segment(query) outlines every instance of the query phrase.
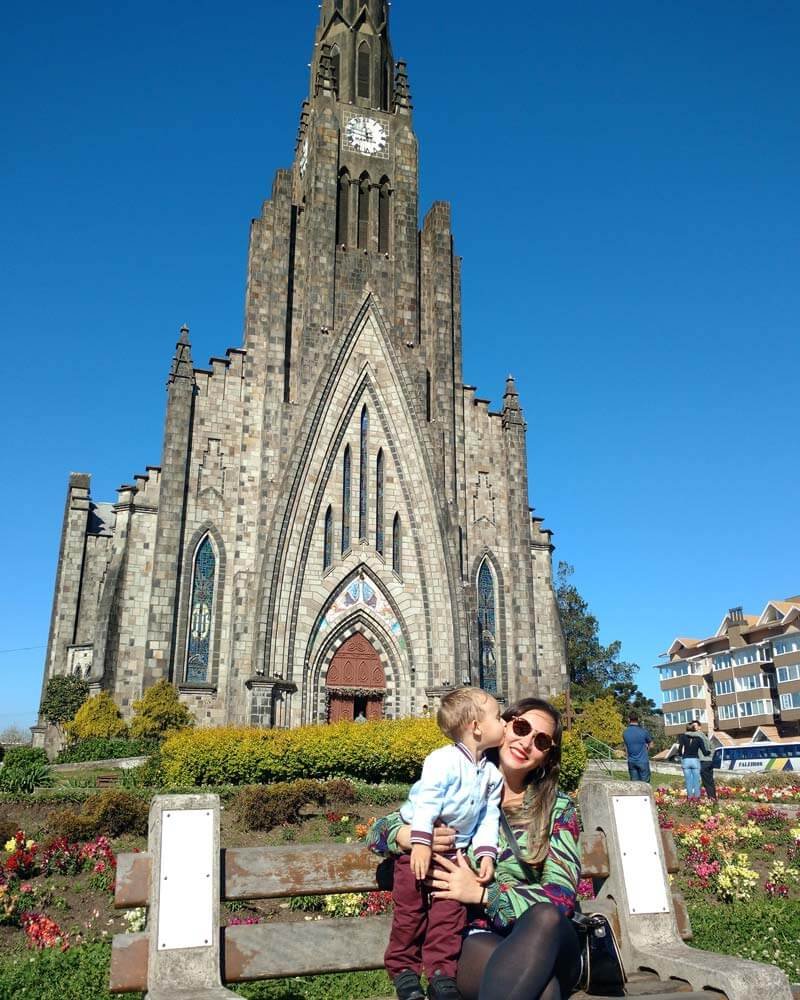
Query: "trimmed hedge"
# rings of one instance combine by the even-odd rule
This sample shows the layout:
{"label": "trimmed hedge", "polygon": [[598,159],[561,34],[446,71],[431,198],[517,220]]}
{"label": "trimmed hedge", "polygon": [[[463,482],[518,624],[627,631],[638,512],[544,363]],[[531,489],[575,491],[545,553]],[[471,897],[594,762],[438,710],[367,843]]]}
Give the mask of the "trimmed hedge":
{"label": "trimmed hedge", "polygon": [[79,763],[103,760],[121,759],[125,758],[147,756],[159,750],[160,741],[153,739],[117,739],[97,737],[80,741],[62,750],[58,755],[57,763]]}
{"label": "trimmed hedge", "polygon": [[[169,736],[161,746],[160,764],[165,783],[184,786],[258,784],[308,777],[319,778],[342,776],[372,783],[391,782],[411,782],[417,779],[424,759],[432,750],[448,743],[432,719],[406,719],[361,723],[348,722],[308,726],[290,730],[274,730],[251,728],[230,728],[187,730]],[[585,751],[581,742],[565,733],[562,768],[562,786],[569,792],[577,788],[586,763]]]}

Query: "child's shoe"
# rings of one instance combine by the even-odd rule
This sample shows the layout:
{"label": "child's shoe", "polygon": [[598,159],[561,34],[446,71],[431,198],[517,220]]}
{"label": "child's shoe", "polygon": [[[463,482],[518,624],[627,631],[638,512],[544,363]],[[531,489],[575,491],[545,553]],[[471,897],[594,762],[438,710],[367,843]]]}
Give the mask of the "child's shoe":
{"label": "child's shoe", "polygon": [[425,996],[422,990],[419,976],[411,970],[406,969],[397,975],[393,981],[397,994],[398,1000],[425,1000]]}
{"label": "child's shoe", "polygon": [[453,978],[441,974],[437,971],[433,975],[429,981],[428,988],[428,996],[429,1000],[463,1000],[460,993]]}

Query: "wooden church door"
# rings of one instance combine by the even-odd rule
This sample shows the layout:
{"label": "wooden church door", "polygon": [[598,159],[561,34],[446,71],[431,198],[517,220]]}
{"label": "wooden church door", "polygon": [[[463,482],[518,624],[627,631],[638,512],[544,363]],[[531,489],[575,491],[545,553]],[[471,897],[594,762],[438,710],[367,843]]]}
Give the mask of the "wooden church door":
{"label": "wooden church door", "polygon": [[367,638],[357,633],[345,641],[335,654],[328,670],[326,681],[329,703],[328,721],[332,723],[342,721],[351,721],[361,712],[369,721],[383,718],[383,698],[386,685],[384,671],[377,652]]}

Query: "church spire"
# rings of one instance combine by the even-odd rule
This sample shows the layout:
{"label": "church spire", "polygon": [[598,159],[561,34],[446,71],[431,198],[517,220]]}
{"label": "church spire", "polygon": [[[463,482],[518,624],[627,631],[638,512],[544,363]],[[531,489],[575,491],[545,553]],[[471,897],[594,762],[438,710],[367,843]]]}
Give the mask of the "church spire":
{"label": "church spire", "polygon": [[394,109],[394,65],[389,34],[389,5],[387,0],[323,0],[311,68],[311,97],[334,90],[339,101],[359,107],[390,112]]}
{"label": "church spire", "polygon": [[181,328],[179,337],[172,362],[169,379],[170,385],[180,379],[193,379],[194,373],[189,336],[189,328],[185,323]]}
{"label": "church spire", "polygon": [[504,426],[513,425],[524,425],[524,419],[514,378],[509,374],[506,381],[506,385],[503,400],[503,422]]}

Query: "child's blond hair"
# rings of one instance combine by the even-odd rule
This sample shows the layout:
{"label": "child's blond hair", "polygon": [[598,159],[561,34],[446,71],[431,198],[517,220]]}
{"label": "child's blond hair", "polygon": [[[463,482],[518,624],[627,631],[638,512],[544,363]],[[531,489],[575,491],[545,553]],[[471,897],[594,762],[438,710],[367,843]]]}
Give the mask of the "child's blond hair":
{"label": "child's blond hair", "polygon": [[479,688],[471,687],[461,687],[450,692],[442,699],[437,714],[437,724],[444,734],[449,738],[455,741],[472,723],[482,721],[488,698],[487,693]]}

